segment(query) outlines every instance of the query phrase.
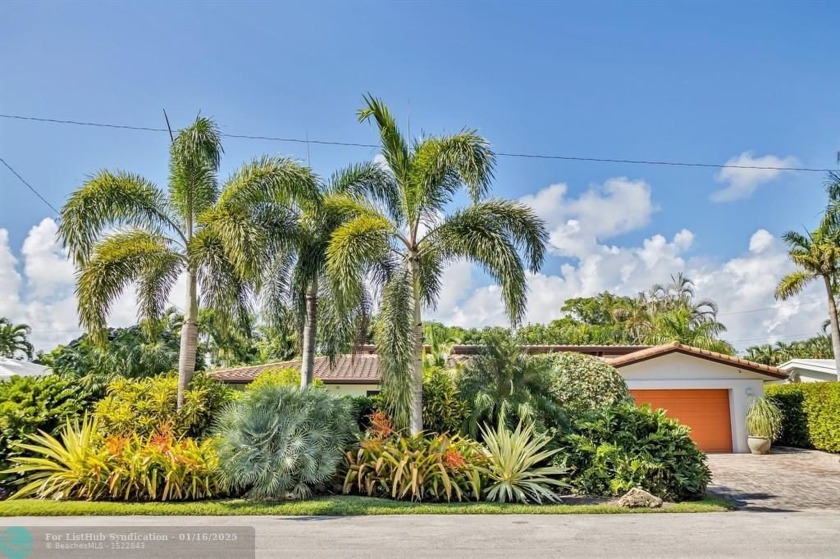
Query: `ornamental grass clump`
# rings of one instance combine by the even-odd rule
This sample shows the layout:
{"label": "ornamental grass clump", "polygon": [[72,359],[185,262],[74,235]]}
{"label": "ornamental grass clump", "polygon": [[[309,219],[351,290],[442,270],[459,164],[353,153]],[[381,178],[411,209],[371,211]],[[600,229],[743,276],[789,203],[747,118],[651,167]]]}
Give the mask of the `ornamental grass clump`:
{"label": "ornamental grass clump", "polygon": [[772,441],[777,440],[781,434],[783,423],[783,416],[778,406],[770,399],[763,397],[759,397],[754,399],[747,411],[746,422],[748,431],[750,436],[770,439]]}
{"label": "ornamental grass clump", "polygon": [[315,488],[325,485],[333,478],[342,459],[345,446],[352,440],[356,428],[350,399],[335,396],[320,388],[303,389],[269,383],[247,392],[240,400],[230,404],[220,416],[217,427],[218,449],[221,464],[220,479],[222,486],[233,492],[244,492],[246,497],[257,499],[309,498]]}

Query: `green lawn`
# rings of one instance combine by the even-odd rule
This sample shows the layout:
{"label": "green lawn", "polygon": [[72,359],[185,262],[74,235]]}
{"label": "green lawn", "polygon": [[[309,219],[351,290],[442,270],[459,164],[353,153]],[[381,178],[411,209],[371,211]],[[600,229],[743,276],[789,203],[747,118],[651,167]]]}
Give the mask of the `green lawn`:
{"label": "green lawn", "polygon": [[706,512],[723,512],[732,508],[731,501],[717,497],[707,497],[701,501],[667,504],[662,509],[625,509],[611,504],[573,504],[527,505],[487,503],[413,503],[354,496],[332,496],[300,501],[265,503],[236,499],[173,503],[143,503],[64,501],[53,501],[26,499],[0,502],[0,517],[21,516],[95,516],[116,515],[173,516],[177,515],[194,516],[268,515],[285,516],[335,516],[413,514],[594,514],[679,512],[683,513]]}

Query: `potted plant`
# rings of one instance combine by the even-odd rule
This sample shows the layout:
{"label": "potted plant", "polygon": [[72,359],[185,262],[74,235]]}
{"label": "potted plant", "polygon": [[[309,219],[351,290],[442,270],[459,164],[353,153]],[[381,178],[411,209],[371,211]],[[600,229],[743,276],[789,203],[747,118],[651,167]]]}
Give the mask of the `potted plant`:
{"label": "potted plant", "polygon": [[748,433],[748,446],[753,454],[767,454],[773,441],[780,437],[782,425],[782,413],[773,401],[764,397],[755,398],[747,412],[746,421]]}

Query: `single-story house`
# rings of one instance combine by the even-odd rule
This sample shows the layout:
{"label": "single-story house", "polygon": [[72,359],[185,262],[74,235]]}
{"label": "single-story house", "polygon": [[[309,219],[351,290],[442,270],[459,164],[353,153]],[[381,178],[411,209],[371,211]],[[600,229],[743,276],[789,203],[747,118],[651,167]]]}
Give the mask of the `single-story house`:
{"label": "single-story house", "polygon": [[793,359],[779,366],[779,369],[787,373],[789,382],[801,382],[805,383],[814,382],[834,382],[838,380],[835,361],[832,359]]}
{"label": "single-story house", "polygon": [[12,359],[0,357],[0,381],[6,381],[15,376],[27,377],[28,376],[44,376],[52,373],[52,370],[48,367],[34,363]]}
{"label": "single-story house", "polygon": [[[532,353],[572,351],[591,355],[604,359],[619,370],[637,403],[665,409],[667,414],[692,428],[692,437],[701,449],[707,452],[747,452],[746,412],[752,398],[763,395],[763,383],[786,379],[787,374],[775,367],[759,364],[740,358],[708,351],[675,343],[655,347],[639,346],[525,346],[522,350]],[[380,376],[378,357],[372,347],[366,345],[357,354],[336,356],[331,365],[328,357],[316,357],[314,376],[322,380],[327,389],[345,394],[362,395],[378,392]],[[267,368],[300,368],[300,360],[214,371],[209,374],[221,381],[233,384],[248,384]],[[481,350],[479,346],[454,346],[451,356],[452,361],[467,359]]]}

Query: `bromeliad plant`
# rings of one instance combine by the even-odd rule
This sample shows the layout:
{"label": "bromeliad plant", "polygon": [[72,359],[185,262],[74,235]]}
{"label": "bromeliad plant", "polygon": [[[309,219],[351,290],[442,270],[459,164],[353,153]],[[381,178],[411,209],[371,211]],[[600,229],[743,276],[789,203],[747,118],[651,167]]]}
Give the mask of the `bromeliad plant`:
{"label": "bromeliad plant", "polygon": [[539,466],[547,461],[558,451],[545,449],[551,438],[545,434],[535,433],[533,425],[520,422],[514,430],[508,429],[503,413],[495,430],[486,426],[480,428],[488,454],[488,459],[484,470],[488,478],[488,484],[484,491],[487,500],[500,502],[541,503],[545,501],[554,502],[560,500],[557,490],[568,486],[557,478],[566,472],[565,468],[554,466]]}
{"label": "bromeliad plant", "polygon": [[112,436],[103,440],[98,421],[87,416],[80,423],[67,421],[59,440],[44,432],[29,437],[32,443],[19,445],[32,455],[12,459],[15,466],[8,471],[22,476],[25,484],[12,498],[34,497],[61,500],[67,499],[148,501],[197,500],[222,494],[217,485],[218,460],[212,439],[199,443],[190,438],[176,438],[167,426],[147,437],[135,434],[124,436]]}
{"label": "bromeliad plant", "polygon": [[405,438],[388,433],[387,437],[375,436],[360,441],[358,448],[347,452],[347,471],[344,479],[343,490],[345,494],[352,492],[401,500],[422,501],[452,501],[477,500],[481,498],[483,466],[486,462],[485,452],[477,442],[460,436],[439,435],[427,439],[422,432]]}

